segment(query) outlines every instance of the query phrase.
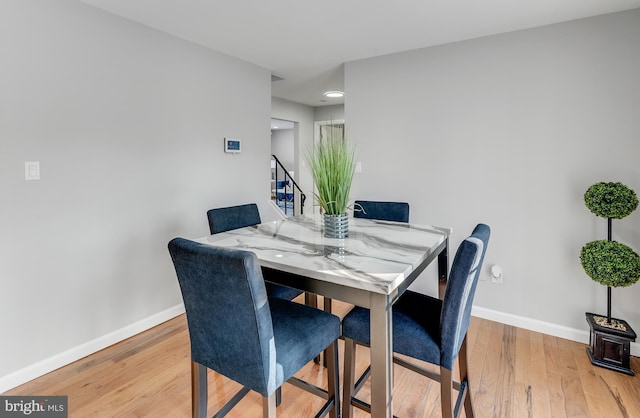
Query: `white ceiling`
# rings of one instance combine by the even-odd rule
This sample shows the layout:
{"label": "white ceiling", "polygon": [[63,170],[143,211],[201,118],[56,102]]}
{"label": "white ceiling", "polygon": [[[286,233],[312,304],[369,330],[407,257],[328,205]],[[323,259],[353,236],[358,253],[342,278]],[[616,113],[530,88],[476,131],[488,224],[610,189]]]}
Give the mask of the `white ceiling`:
{"label": "white ceiling", "polygon": [[335,0],[317,2],[293,0],[78,0],[83,2],[215,50],[240,58],[268,69],[285,80],[272,82],[272,92],[274,96],[314,106],[342,103],[343,99],[326,99],[321,94],[328,90],[344,90],[343,62],[507,32],[640,7],[640,0]]}

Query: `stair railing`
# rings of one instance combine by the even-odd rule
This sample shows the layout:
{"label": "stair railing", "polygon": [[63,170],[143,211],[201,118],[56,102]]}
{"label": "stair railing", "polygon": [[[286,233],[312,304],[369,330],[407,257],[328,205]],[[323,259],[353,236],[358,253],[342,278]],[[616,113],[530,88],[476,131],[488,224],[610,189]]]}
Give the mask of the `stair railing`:
{"label": "stair railing", "polygon": [[[272,159],[274,160],[276,165],[275,170],[275,196],[276,202],[283,200],[284,206],[283,212],[288,216],[295,215],[296,213],[296,190],[300,198],[300,214],[304,214],[304,207],[306,196],[302,190],[289,173],[289,172],[279,160],[276,156],[272,154]],[[280,195],[278,184],[284,184],[282,195]],[[292,194],[287,193],[287,187],[292,188],[293,192]],[[289,208],[290,206],[291,214],[289,214]]]}

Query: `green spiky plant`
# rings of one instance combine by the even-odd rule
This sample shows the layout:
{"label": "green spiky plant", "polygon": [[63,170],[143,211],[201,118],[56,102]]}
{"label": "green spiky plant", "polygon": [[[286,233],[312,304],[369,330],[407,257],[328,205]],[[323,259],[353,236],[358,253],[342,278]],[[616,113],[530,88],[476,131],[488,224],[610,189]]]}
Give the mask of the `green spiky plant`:
{"label": "green spiky plant", "polygon": [[590,211],[598,216],[608,219],[608,239],[589,242],[581,249],[580,258],[583,268],[589,277],[593,280],[607,287],[607,322],[611,324],[611,287],[625,287],[637,282],[640,277],[640,256],[627,246],[612,240],[612,219],[622,219],[634,211],[638,205],[638,200],[634,191],[621,183],[617,182],[602,182],[592,185],[585,193],[584,198],[585,204]]}
{"label": "green spiky plant", "polygon": [[308,152],[307,159],[317,191],[314,195],[325,214],[332,215],[338,215],[345,214],[349,203],[349,195],[355,168],[354,157],[356,149],[343,138],[329,135],[329,137],[317,142],[313,148]]}

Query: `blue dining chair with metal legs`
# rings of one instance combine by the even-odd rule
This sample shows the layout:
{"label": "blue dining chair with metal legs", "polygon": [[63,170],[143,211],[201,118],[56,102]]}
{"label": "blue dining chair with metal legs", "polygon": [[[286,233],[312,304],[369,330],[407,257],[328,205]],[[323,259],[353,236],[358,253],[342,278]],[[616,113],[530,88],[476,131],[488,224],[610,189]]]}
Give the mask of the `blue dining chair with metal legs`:
{"label": "blue dining chair with metal legs", "polygon": [[[327,400],[316,417],[339,415],[339,394],[337,340],[340,334],[340,319],[336,316],[308,306],[285,300],[268,298],[260,265],[254,253],[240,250],[214,247],[175,237],[168,245],[184,301],[191,345],[192,405],[194,418],[204,418],[207,413],[207,369],[213,370],[241,384],[243,388],[216,413],[215,417],[225,416],[251,389],[263,396],[263,417],[276,417],[276,390],[287,381]],[[292,376],[326,348],[330,354],[328,360],[328,390],[321,389]]]}
{"label": "blue dining chair with metal legs", "polygon": [[[446,286],[445,294],[442,300],[407,290],[392,307],[393,352],[439,366],[439,374],[394,355],[394,363],[440,382],[441,388],[441,408],[443,418],[457,417],[463,402],[467,418],[474,416],[468,380],[467,341],[467,332],[474,295],[490,235],[490,227],[484,224],[478,224],[470,236],[461,243],[457,250]],[[353,406],[370,411],[370,406],[354,397],[366,380],[370,372],[370,368],[355,382],[355,344],[370,345],[370,317],[368,309],[356,307],[344,317],[342,334],[345,339],[345,353],[343,407],[343,418],[352,418]],[[457,359],[459,369],[459,381],[453,381],[453,371]],[[459,391],[454,404],[453,389]]]}
{"label": "blue dining chair with metal legs", "polygon": [[356,200],[354,203],[354,218],[361,218],[391,221],[409,223],[409,204],[405,202],[370,201],[362,200]]}
{"label": "blue dining chair with metal legs", "polygon": [[[257,205],[253,203],[212,209],[207,212],[208,221],[211,234],[215,234],[254,225],[260,224],[261,220]],[[299,290],[285,286],[267,282],[266,286],[269,297],[291,300],[303,293]]]}

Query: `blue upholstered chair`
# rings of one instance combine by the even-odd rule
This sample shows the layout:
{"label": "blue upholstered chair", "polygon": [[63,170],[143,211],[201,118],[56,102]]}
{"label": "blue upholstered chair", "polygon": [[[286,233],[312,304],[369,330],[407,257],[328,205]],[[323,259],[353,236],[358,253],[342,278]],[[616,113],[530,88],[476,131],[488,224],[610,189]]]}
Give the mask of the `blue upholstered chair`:
{"label": "blue upholstered chair", "polygon": [[[214,416],[223,416],[251,390],[263,395],[263,417],[274,417],[276,408],[276,390],[288,381],[301,388],[328,399],[318,416],[338,416],[339,404],[337,342],[340,332],[340,320],[336,316],[308,306],[285,300],[268,298],[260,266],[255,254],[247,251],[214,247],[175,237],[168,245],[184,300],[191,344],[192,376],[192,405],[194,418],[205,418],[207,410],[207,369],[213,370],[245,386]],[[326,391],[292,377],[301,368],[326,348],[330,354],[328,361],[329,387]]]}
{"label": "blue upholstered chair", "polygon": [[354,218],[362,218],[382,220],[409,223],[409,204],[405,202],[392,202],[374,201],[356,200],[354,203]]}
{"label": "blue upholstered chair", "polygon": [[254,203],[241,205],[212,209],[207,212],[208,221],[211,234],[219,233],[254,225],[260,224],[261,220],[257,205]]}
{"label": "blue upholstered chair", "polygon": [[[253,203],[242,205],[212,209],[207,212],[207,216],[211,235],[218,233],[254,225],[260,224],[261,220],[257,205]],[[266,285],[268,297],[290,300],[294,299],[303,292],[289,287],[267,282]]]}
{"label": "blue upholstered chair", "polygon": [[[460,244],[453,261],[443,300],[424,295],[411,291],[406,291],[393,306],[392,318],[393,340],[393,351],[440,367],[439,375],[407,361],[394,356],[395,363],[440,382],[441,392],[442,416],[446,418],[458,415],[462,401],[467,417],[474,417],[467,373],[467,354],[466,337],[474,295],[490,234],[490,227],[484,224],[478,224],[471,235]],[[356,307],[344,317],[342,333],[345,339],[345,362],[344,373],[343,418],[351,418],[353,405],[367,410],[368,405],[354,397],[358,390],[366,380],[370,370],[366,370],[364,375],[354,384],[355,344],[370,345],[370,318],[368,309]],[[459,367],[460,381],[454,383],[452,373],[457,358]],[[459,391],[454,407],[452,387]]]}

